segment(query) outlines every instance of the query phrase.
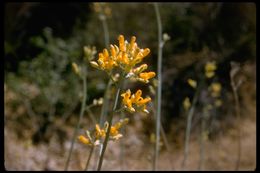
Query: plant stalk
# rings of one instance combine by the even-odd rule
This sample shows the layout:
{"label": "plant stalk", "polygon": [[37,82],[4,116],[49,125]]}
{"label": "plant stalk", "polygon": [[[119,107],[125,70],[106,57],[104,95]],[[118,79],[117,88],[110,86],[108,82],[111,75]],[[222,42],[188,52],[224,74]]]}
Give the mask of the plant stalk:
{"label": "plant stalk", "polygon": [[161,118],[161,103],[162,85],[162,79],[161,75],[162,71],[162,50],[163,46],[162,35],[162,26],[160,14],[159,10],[158,5],[157,3],[154,3],[154,6],[156,15],[158,30],[158,53],[157,72],[158,79],[157,96],[157,103],[156,122],[156,135],[155,152],[153,168],[154,171],[157,170],[158,165],[159,153],[160,132]]}
{"label": "plant stalk", "polygon": [[109,124],[108,123],[108,128],[106,134],[105,141],[104,141],[102,149],[101,154],[98,165],[98,167],[97,171],[100,171],[102,166],[104,156],[108,141],[109,137],[110,131],[112,124],[113,115],[116,109],[117,105],[120,92],[120,91],[121,79],[119,85],[117,85],[117,91],[115,100],[112,113],[109,118],[108,122]]}
{"label": "plant stalk", "polygon": [[65,166],[65,171],[69,170],[68,169],[69,164],[71,156],[75,141],[77,134],[80,124],[81,123],[85,108],[86,104],[87,91],[86,76],[84,76],[83,78],[82,76],[83,82],[83,99],[82,101],[80,114],[78,122],[76,126],[75,127],[73,137],[71,141],[71,145],[68,158],[67,159]]}

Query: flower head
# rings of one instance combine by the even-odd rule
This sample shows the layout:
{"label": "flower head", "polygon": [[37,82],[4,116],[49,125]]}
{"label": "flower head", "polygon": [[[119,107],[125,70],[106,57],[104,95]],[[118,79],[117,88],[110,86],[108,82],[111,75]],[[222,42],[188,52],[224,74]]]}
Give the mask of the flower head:
{"label": "flower head", "polygon": [[205,66],[205,76],[208,78],[212,78],[215,74],[215,70],[217,69],[216,62],[214,61],[210,62],[208,62]]}
{"label": "flower head", "polygon": [[189,97],[186,97],[183,102],[183,106],[185,110],[188,110],[190,108],[191,104]]}
{"label": "flower head", "polygon": [[145,48],[143,49],[139,48],[136,42],[136,37],[134,36],[131,37],[130,43],[126,40],[125,39],[123,35],[119,35],[118,40],[118,45],[119,46],[110,44],[110,50],[104,49],[103,52],[98,54],[98,61],[92,61],[90,62],[92,66],[101,70],[103,70],[109,73],[110,72],[115,68],[119,68],[120,69],[125,73],[127,77],[133,77],[143,82],[148,83],[150,78],[154,77],[156,73],[152,72],[148,72],[144,73],[142,72],[148,67],[147,64],[143,64],[138,67],[135,66],[140,63],[141,63],[144,58],[150,53],[150,49],[149,48]]}
{"label": "flower head", "polygon": [[121,94],[121,95],[123,98],[123,102],[124,106],[128,111],[132,113],[136,111],[136,109],[146,113],[150,113],[149,112],[146,108],[146,104],[151,101],[151,98],[149,97],[145,98],[141,97],[142,93],[142,91],[140,90],[136,91],[136,93],[131,95],[131,92],[129,88],[125,93]]}
{"label": "flower head", "polygon": [[211,92],[212,97],[219,97],[220,95],[221,89],[222,87],[220,83],[214,82],[216,83],[213,83],[211,84],[209,89]]}
{"label": "flower head", "polygon": [[194,88],[198,87],[197,86],[197,81],[196,81],[192,79],[188,79],[187,81],[190,86]]}
{"label": "flower head", "polygon": [[79,137],[78,135],[78,140],[82,143],[86,145],[91,145],[91,143],[89,139],[82,135],[80,135]]}
{"label": "flower head", "polygon": [[139,76],[141,78],[138,78],[139,80],[145,82],[146,83],[150,82],[148,81],[151,77],[152,79],[155,75],[155,72],[143,72],[145,73],[140,73]]}

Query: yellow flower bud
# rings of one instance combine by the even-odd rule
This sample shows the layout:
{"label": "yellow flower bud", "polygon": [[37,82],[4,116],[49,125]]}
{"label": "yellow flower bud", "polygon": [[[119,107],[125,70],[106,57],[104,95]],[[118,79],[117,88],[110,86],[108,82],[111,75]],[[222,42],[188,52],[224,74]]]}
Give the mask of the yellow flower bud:
{"label": "yellow flower bud", "polygon": [[197,86],[197,82],[195,80],[189,79],[187,81],[190,86],[194,88],[198,87]]}
{"label": "yellow flower bud", "polygon": [[80,70],[77,64],[73,62],[72,65],[73,70],[75,74],[79,75],[80,74]]}
{"label": "yellow flower bud", "polygon": [[185,110],[188,110],[190,108],[191,104],[190,99],[187,97],[186,97],[183,102],[183,106]]}
{"label": "yellow flower bud", "polygon": [[91,144],[89,139],[88,139],[82,135],[80,135],[79,137],[78,135],[78,140],[84,144],[89,145]]}

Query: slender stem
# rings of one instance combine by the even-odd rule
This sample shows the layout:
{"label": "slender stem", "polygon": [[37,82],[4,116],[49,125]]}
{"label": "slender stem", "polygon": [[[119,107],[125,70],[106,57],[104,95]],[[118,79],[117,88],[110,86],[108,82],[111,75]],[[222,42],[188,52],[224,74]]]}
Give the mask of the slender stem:
{"label": "slender stem", "polygon": [[[120,166],[122,172],[125,168],[125,147],[124,142],[122,139],[120,142]],[[125,136],[126,130],[125,126],[123,126],[122,129],[122,135]],[[125,115],[122,110],[121,112],[121,119],[124,119]]]}
{"label": "slender stem", "polygon": [[110,79],[106,87],[106,89],[104,95],[104,99],[101,112],[100,120],[99,122],[100,126],[104,124],[108,108],[108,103],[109,103],[108,99],[109,101],[108,93],[110,89],[111,83],[112,85],[112,80]]}
{"label": "slender stem", "polygon": [[[169,143],[167,139],[165,131],[162,125],[162,122],[160,126],[161,127],[160,130],[164,144],[165,144],[166,148],[167,151],[170,152],[170,148]],[[153,105],[153,103],[151,107],[153,108],[153,109],[152,109],[154,117],[155,119],[156,117],[155,112],[157,111],[155,109]],[[170,165],[172,168],[173,169],[172,165],[172,161],[169,157],[168,161],[169,159]]]}
{"label": "slender stem", "polygon": [[155,152],[153,170],[157,170],[158,165],[159,151],[160,134],[161,116],[161,102],[162,84],[162,80],[161,76],[162,70],[162,50],[163,46],[162,35],[162,26],[160,14],[159,9],[157,3],[154,3],[154,6],[156,14],[158,29],[158,53],[157,72],[158,78],[157,97],[157,105],[156,124],[156,137]]}
{"label": "slender stem", "polygon": [[90,117],[93,123],[94,124],[98,123],[97,122],[95,118],[95,117],[90,109],[91,106],[87,106],[86,109],[86,110],[88,113],[88,114]]}
{"label": "slender stem", "polygon": [[182,164],[182,169],[184,169],[186,162],[187,156],[188,158],[189,149],[189,145],[190,133],[191,129],[192,119],[194,113],[195,107],[195,105],[197,101],[199,93],[199,87],[196,91],[195,95],[192,102],[192,105],[188,113],[188,117],[186,129],[185,140],[184,156],[184,158]]}
{"label": "slender stem", "polygon": [[82,77],[83,79],[83,99],[82,101],[80,114],[78,122],[76,126],[75,127],[73,137],[71,141],[71,145],[68,158],[67,159],[65,166],[65,171],[69,170],[68,169],[69,164],[71,156],[72,151],[74,146],[74,144],[77,134],[79,128],[84,112],[86,104],[87,91],[86,76]]}
{"label": "slender stem", "polygon": [[104,32],[104,35],[105,45],[108,49],[109,45],[109,35],[108,28],[106,20],[106,17],[102,18],[101,20]]}
{"label": "slender stem", "polygon": [[[234,97],[235,101],[235,105],[237,120],[238,124],[240,121],[240,109],[239,104],[240,106],[237,92],[237,88],[234,83],[233,79],[231,79],[231,83]],[[237,128],[238,138],[238,148],[236,165],[235,169],[236,171],[239,170],[240,161],[241,157],[241,132],[240,128],[241,127]]]}
{"label": "slender stem", "polygon": [[108,128],[106,134],[105,140],[102,148],[101,154],[98,165],[98,171],[100,171],[102,166],[104,155],[107,145],[109,137],[110,130],[112,125],[112,121],[114,112],[116,109],[118,101],[120,90],[120,85],[117,85],[117,91],[115,100],[113,108],[113,111],[110,117],[109,118],[108,124],[109,122]]}
{"label": "slender stem", "polygon": [[92,146],[90,150],[89,156],[86,164],[85,171],[87,171],[90,161],[94,148],[94,146]]}
{"label": "slender stem", "polygon": [[205,154],[204,149],[205,137],[206,133],[205,135],[206,131],[205,127],[206,125],[206,117],[208,117],[208,109],[207,111],[205,107],[204,109],[201,120],[201,127],[200,142],[200,157],[199,168],[198,168],[199,170],[203,169],[204,157],[205,155],[204,152]]}

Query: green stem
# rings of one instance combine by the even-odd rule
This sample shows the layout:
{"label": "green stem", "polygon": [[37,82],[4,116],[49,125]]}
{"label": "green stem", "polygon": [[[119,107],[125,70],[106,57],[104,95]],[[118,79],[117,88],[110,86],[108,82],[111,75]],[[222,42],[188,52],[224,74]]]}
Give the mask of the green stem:
{"label": "green stem", "polygon": [[109,45],[109,35],[108,28],[106,20],[106,18],[102,19],[101,20],[104,32],[104,35],[105,45],[108,49]]}
{"label": "green stem", "polygon": [[65,171],[69,170],[68,169],[69,164],[71,156],[72,151],[74,146],[75,141],[79,127],[84,113],[86,102],[87,93],[86,95],[87,90],[86,77],[85,75],[83,78],[82,76],[83,80],[83,99],[82,101],[80,114],[78,122],[76,126],[75,127],[73,137],[71,141],[71,145],[68,158],[67,159],[65,166]]}
{"label": "green stem", "polygon": [[86,110],[88,113],[88,114],[90,117],[93,123],[94,124],[98,123],[97,122],[94,115],[90,109],[91,106],[87,106],[86,109]]}
{"label": "green stem", "polygon": [[110,79],[107,85],[104,96],[104,99],[101,112],[100,120],[99,122],[100,126],[104,124],[106,115],[107,114],[108,106],[109,101],[107,100],[109,100],[108,93],[110,89],[110,87],[113,81]]}
{"label": "green stem", "polygon": [[[235,101],[235,107],[237,119],[237,123],[241,122],[240,121],[240,109],[239,104],[240,106],[237,92],[237,88],[234,83],[233,79],[230,80],[232,80],[231,85],[232,83],[232,88]],[[235,171],[239,170],[240,161],[241,157],[241,132],[240,127],[237,128],[238,138],[238,145],[237,158],[235,170],[237,170]]]}
{"label": "green stem", "polygon": [[[124,142],[122,139],[120,142],[120,166],[122,172],[125,168],[125,147]],[[126,130],[125,126],[123,126],[122,129],[122,135],[125,136]],[[121,119],[124,119],[125,117],[125,113],[124,115],[123,111],[121,111]]]}
{"label": "green stem", "polygon": [[109,137],[110,130],[112,125],[112,121],[114,112],[116,109],[117,105],[120,92],[120,85],[121,84],[117,85],[117,91],[115,101],[113,108],[113,111],[110,117],[109,116],[108,124],[109,122],[108,128],[106,134],[105,140],[102,148],[101,154],[98,165],[98,171],[100,171],[102,166],[104,155],[107,145]]}
{"label": "green stem", "polygon": [[205,145],[204,147],[205,140],[206,126],[205,128],[206,124],[206,117],[208,117],[208,109],[207,111],[205,107],[204,109],[201,120],[201,127],[200,142],[200,157],[199,168],[198,168],[199,170],[203,169],[204,165],[203,166],[205,153],[204,150]]}
{"label": "green stem", "polygon": [[157,170],[158,165],[159,151],[160,134],[161,110],[161,102],[162,84],[162,79],[161,75],[162,71],[162,50],[163,46],[162,35],[162,26],[160,14],[159,9],[157,3],[154,3],[154,6],[156,14],[158,29],[158,55],[157,72],[158,78],[157,97],[157,105],[156,124],[156,137],[155,152],[153,168],[153,170]]}
{"label": "green stem", "polygon": [[94,144],[91,148],[88,159],[86,164],[85,171],[87,171],[90,161],[94,148]]}
{"label": "green stem", "polygon": [[194,115],[195,105],[196,104],[199,94],[199,90],[200,90],[198,86],[198,89],[197,89],[194,97],[192,103],[192,105],[188,113],[188,117],[186,129],[185,140],[184,157],[182,164],[182,169],[184,169],[186,162],[187,156],[188,158],[189,148],[189,143],[191,128],[193,113]]}

